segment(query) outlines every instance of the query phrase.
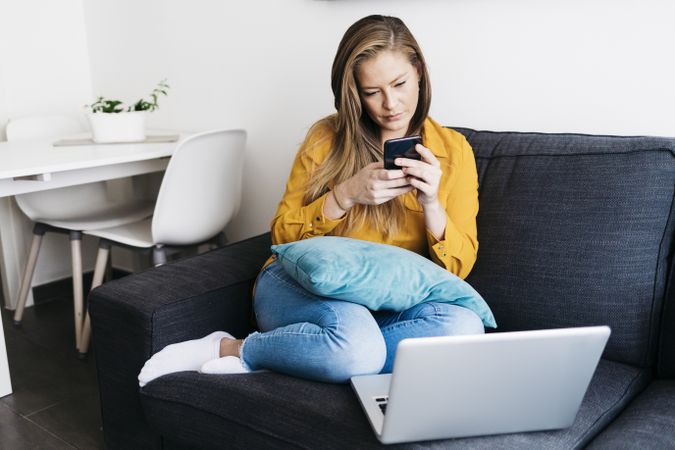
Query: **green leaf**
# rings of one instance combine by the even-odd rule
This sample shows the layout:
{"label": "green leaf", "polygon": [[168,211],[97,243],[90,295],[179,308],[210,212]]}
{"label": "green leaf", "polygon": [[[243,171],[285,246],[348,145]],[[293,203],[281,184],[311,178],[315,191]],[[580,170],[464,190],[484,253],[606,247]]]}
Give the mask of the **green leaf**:
{"label": "green leaf", "polygon": [[[127,107],[126,111],[146,111],[144,110],[154,111],[158,106],[158,96],[161,94],[166,96],[168,95],[167,90],[170,86],[166,83],[167,79],[162,79],[150,93],[151,103],[142,98],[132,105]],[[84,106],[91,109],[92,113],[119,113],[125,111],[124,105],[122,101],[118,100],[107,99],[102,96],[97,96],[96,101],[89,105]]]}

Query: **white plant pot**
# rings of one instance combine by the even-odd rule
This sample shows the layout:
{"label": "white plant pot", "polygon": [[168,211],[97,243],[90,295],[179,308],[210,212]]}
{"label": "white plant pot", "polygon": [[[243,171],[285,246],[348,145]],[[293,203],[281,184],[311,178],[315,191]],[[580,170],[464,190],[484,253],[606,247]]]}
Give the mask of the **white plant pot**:
{"label": "white plant pot", "polygon": [[93,141],[97,143],[136,142],[144,141],[146,137],[145,132],[146,111],[134,111],[132,112],[110,113],[90,113],[88,117],[91,127]]}

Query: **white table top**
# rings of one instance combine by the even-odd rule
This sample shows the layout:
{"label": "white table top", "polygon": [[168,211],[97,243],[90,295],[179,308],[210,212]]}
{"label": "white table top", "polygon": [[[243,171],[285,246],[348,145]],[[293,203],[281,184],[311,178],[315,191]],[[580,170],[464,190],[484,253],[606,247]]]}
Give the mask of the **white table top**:
{"label": "white table top", "polygon": [[0,142],[0,179],[8,179],[80,169],[111,165],[170,156],[177,146],[177,142],[163,143],[96,144],[92,145],[66,146],[56,147],[52,145],[53,140],[31,140],[16,142]]}
{"label": "white table top", "polygon": [[[101,144],[66,146],[52,146],[54,139],[49,140],[32,140],[8,142],[0,142],[0,197],[57,188],[66,186],[147,173],[164,169],[179,142],[108,144]],[[154,133],[154,135],[172,133]]]}

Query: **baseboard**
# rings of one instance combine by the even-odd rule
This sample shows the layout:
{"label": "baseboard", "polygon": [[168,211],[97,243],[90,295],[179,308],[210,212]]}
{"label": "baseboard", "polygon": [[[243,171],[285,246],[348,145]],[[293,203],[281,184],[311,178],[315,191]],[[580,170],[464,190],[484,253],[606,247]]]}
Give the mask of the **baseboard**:
{"label": "baseboard", "polygon": [[[34,304],[44,303],[65,296],[72,297],[73,288],[72,287],[72,277],[67,277],[65,278],[46,283],[32,288]],[[93,276],[93,271],[83,273],[83,286],[85,294],[90,290]],[[120,269],[112,269],[112,279],[121,278],[132,273],[128,271]]]}

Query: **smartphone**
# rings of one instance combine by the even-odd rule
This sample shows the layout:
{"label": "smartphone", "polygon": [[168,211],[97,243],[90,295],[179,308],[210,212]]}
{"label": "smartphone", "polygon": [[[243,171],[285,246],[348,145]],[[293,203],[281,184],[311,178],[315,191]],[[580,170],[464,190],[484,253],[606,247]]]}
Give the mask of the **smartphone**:
{"label": "smartphone", "polygon": [[422,144],[422,137],[418,135],[416,136],[412,136],[388,140],[384,144],[384,168],[389,170],[400,169],[400,166],[394,165],[394,160],[399,157],[411,159],[420,160],[421,156],[415,149],[416,144]]}

